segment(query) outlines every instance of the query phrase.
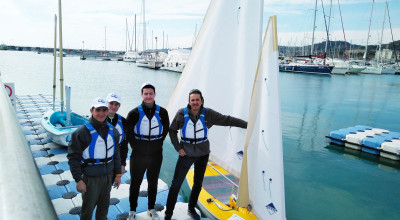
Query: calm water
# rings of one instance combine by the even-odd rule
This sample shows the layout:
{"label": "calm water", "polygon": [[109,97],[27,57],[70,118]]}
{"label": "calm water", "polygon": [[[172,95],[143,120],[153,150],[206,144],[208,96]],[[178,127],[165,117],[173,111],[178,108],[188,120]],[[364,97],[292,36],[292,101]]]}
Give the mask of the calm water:
{"label": "calm water", "polygon": [[[399,163],[385,160],[366,154],[328,145],[325,137],[330,131],[360,124],[396,131],[400,131],[400,76],[383,75],[325,76],[317,76],[301,74],[281,73],[280,80],[282,112],[287,219],[400,219],[400,193],[399,184],[400,180]],[[89,114],[90,103],[94,97],[103,96],[112,91],[120,93],[122,97],[121,115],[125,115],[141,102],[140,85],[147,80],[156,84],[156,102],[164,107],[180,75],[179,73],[164,71],[156,71],[137,67],[133,64],[111,61],[106,62],[89,60],[82,61],[77,57],[65,57],[64,62],[64,72],[65,84],[72,87],[72,98],[71,102],[73,110],[82,114]],[[6,82],[15,82],[16,95],[35,94],[52,94],[52,84],[53,58],[51,54],[38,54],[31,52],[0,51],[0,61],[1,81]],[[160,177],[170,185],[177,156],[167,137],[164,148],[164,160]],[[189,192],[186,186],[180,193],[186,197]]]}

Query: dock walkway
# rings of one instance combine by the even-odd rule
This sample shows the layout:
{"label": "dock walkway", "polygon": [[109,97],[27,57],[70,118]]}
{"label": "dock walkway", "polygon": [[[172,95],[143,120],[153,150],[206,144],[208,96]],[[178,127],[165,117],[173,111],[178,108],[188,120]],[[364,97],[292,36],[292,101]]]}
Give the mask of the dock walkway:
{"label": "dock walkway", "polygon": [[[41,124],[41,120],[46,111],[53,108],[51,95],[22,95],[16,97],[16,114],[25,137],[27,141],[40,174],[58,218],[63,220],[80,219],[80,213],[82,201],[81,195],[76,189],[76,184],[71,174],[67,159],[67,148],[51,142]],[[126,170],[121,179],[121,184],[118,190],[113,188],[111,192],[111,200],[108,215],[108,219],[127,219],[129,211],[129,185],[130,181],[129,164],[129,154],[128,158]],[[160,218],[163,219],[164,215],[164,208],[168,194],[168,185],[159,178],[158,187],[158,191],[155,208],[159,211]],[[140,196],[138,200],[137,215],[138,219],[147,219],[147,182],[145,178],[140,188]],[[187,214],[187,204],[184,204],[180,195],[173,218],[178,219],[191,219]]]}

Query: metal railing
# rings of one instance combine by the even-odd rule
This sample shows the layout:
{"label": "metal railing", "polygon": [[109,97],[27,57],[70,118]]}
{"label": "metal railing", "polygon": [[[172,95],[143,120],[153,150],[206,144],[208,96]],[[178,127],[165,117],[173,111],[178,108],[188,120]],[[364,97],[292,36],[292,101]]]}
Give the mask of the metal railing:
{"label": "metal railing", "polygon": [[0,219],[57,219],[57,216],[43,181],[37,168],[30,149],[24,136],[13,107],[7,94],[3,83],[0,78],[0,170]]}

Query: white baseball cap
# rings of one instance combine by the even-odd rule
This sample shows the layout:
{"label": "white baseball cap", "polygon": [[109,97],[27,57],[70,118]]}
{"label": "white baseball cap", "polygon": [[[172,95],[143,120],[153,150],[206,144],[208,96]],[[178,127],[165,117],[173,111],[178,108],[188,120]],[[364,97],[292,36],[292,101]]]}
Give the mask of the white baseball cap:
{"label": "white baseball cap", "polygon": [[113,92],[111,93],[109,93],[106,98],[107,102],[111,102],[115,101],[121,104],[121,98],[117,93]]}
{"label": "white baseball cap", "polygon": [[101,97],[100,97],[93,99],[92,104],[92,108],[95,108],[104,107],[108,108],[108,105],[105,99]]}
{"label": "white baseball cap", "polygon": [[142,92],[144,87],[148,88],[152,88],[155,92],[155,87],[152,83],[148,82],[146,82],[142,84],[141,88]]}

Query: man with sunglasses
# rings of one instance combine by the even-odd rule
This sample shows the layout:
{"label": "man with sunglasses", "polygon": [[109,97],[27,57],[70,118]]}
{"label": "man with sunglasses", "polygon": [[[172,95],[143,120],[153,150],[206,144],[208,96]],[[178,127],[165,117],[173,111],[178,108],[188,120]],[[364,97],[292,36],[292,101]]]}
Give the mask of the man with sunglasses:
{"label": "man with sunglasses", "polygon": [[146,81],[141,88],[141,96],[143,100],[141,104],[129,112],[127,116],[127,138],[132,148],[132,152],[130,160],[131,180],[129,201],[130,199],[130,207],[129,220],[136,218],[136,213],[137,203],[141,182],[142,184],[144,173],[146,172],[148,187],[148,209],[147,214],[153,219],[160,219],[154,208],[157,193],[158,179],[163,158],[162,151],[163,142],[169,130],[169,119],[167,110],[155,103],[155,98],[156,94],[154,85]]}
{"label": "man with sunglasses", "polygon": [[120,144],[121,169],[121,174],[125,174],[126,161],[128,150],[128,144],[126,138],[125,132],[126,126],[126,119],[117,113],[120,107],[121,103],[121,99],[120,95],[114,92],[112,92],[107,95],[106,99],[108,103],[108,110],[109,108],[107,121],[117,129],[120,134],[119,142]]}
{"label": "man with sunglasses", "polygon": [[[194,181],[188,204],[188,215],[197,220],[201,217],[196,213],[195,209],[202,186],[204,174],[207,166],[210,150],[210,144],[207,138],[208,131],[213,125],[226,126],[233,126],[243,128],[247,128],[247,122],[243,120],[227,115],[223,115],[210,108],[203,107],[204,101],[202,94],[200,90],[195,89],[190,91],[188,103],[187,107],[178,110],[171,124],[169,132],[171,141],[174,147],[179,153],[179,157],[176,166],[174,175],[168,196],[165,214],[165,219],[171,219],[179,191],[189,169],[194,163]],[[177,132],[181,129],[181,137],[178,141]]]}
{"label": "man with sunglasses", "polygon": [[93,210],[97,205],[96,219],[107,219],[108,210],[110,201],[110,195],[111,187],[113,183],[115,188],[119,187],[121,180],[121,166],[119,146],[119,141],[120,135],[117,129],[107,122],[108,108],[107,101],[100,97],[93,100],[90,111],[92,116],[86,123],[73,132],[68,148],[68,163],[73,177],[76,182],[76,187],[82,196],[82,202],[81,219],[86,220],[92,219]]}

